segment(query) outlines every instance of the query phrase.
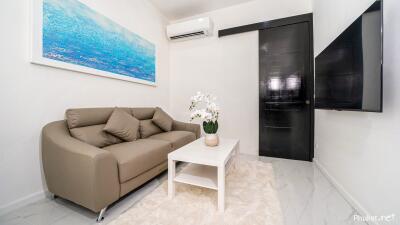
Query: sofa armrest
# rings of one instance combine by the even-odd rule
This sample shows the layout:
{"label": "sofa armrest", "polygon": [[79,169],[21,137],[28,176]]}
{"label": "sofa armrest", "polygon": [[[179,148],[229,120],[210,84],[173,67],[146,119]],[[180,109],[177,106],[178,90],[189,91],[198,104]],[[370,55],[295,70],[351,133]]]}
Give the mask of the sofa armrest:
{"label": "sofa armrest", "polygon": [[115,158],[110,152],[85,143],[71,137],[65,121],[59,121],[48,124],[44,127],[42,133],[42,158],[43,168],[48,188],[52,193],[81,205],[95,212],[99,212],[103,208],[109,205],[119,199],[120,191],[117,162]]}
{"label": "sofa armrest", "polygon": [[187,123],[178,121],[174,121],[173,124],[172,130],[190,131],[191,132],[195,133],[196,137],[196,138],[200,138],[201,134],[201,126],[199,124]]}

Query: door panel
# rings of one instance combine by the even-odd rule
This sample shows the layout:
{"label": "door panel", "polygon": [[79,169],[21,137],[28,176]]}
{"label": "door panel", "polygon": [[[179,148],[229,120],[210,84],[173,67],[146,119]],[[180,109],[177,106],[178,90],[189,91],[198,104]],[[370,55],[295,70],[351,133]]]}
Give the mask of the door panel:
{"label": "door panel", "polygon": [[303,160],[312,160],[312,121],[313,111],[312,102],[313,94],[312,63],[312,54],[310,22],[303,22],[301,23],[293,24],[270,28],[259,31],[259,42],[260,46],[259,53],[260,64],[259,73],[260,96],[259,103],[260,124],[259,131],[260,136],[259,147],[260,155],[267,156]]}

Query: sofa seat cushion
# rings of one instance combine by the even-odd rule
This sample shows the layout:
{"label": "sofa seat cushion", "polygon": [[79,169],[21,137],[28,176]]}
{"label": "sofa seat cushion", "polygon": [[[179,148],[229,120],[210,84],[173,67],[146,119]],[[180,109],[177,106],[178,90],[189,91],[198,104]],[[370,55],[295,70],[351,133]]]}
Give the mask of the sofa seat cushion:
{"label": "sofa seat cushion", "polygon": [[169,131],[171,132],[167,132],[154,135],[149,137],[149,139],[153,139],[166,141],[170,143],[173,149],[174,150],[175,150],[195,140],[196,140],[196,136],[194,133],[187,131]]}
{"label": "sofa seat cushion", "polygon": [[120,183],[123,183],[149,170],[167,160],[167,155],[171,150],[171,146],[169,142],[161,140],[149,139],[140,139],[133,142],[126,142],[110,146],[103,148],[113,154],[117,160],[118,166]]}

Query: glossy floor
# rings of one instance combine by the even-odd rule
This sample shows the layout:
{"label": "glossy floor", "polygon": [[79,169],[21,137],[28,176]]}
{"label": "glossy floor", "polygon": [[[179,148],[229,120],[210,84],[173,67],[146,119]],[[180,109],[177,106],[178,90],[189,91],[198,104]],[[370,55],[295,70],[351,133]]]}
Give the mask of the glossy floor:
{"label": "glossy floor", "polygon": [[[268,163],[272,163],[274,170],[276,182],[276,189],[279,196],[284,217],[285,225],[366,225],[366,224],[354,221],[353,216],[357,213],[342,197],[337,191],[314,165],[314,163],[264,157],[260,157],[261,160]],[[38,202],[19,209],[0,217],[0,224],[9,225],[72,225],[82,225],[95,224],[96,215],[85,209],[63,199],[58,198],[54,200],[50,199],[45,199]],[[166,179],[166,172],[135,192],[132,193],[109,208],[106,214],[106,218],[102,224],[106,224],[120,215],[131,207],[148,193],[155,189],[158,185]]]}

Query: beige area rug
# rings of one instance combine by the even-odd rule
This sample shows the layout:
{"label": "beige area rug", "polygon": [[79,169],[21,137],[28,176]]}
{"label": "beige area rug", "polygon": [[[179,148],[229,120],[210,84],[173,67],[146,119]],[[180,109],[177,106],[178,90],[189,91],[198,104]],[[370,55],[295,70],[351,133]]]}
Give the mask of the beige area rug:
{"label": "beige area rug", "polygon": [[274,172],[271,164],[262,162],[257,160],[250,160],[241,156],[235,158],[232,165],[229,170],[226,179],[226,205],[224,213],[217,213],[217,192],[213,190],[177,183],[176,188],[176,195],[172,200],[168,199],[167,192],[167,181],[164,181],[161,185],[126,212],[110,223],[112,225],[205,225],[223,224],[236,225],[282,225],[283,221],[282,214],[277,193],[274,188]]}

